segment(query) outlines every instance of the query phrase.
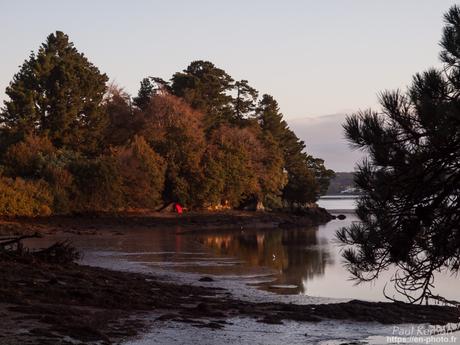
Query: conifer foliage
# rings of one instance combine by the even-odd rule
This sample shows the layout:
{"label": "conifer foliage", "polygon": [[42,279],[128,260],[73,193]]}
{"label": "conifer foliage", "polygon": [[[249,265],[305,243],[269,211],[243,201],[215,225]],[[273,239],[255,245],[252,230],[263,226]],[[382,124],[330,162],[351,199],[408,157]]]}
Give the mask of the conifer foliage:
{"label": "conifer foliage", "polygon": [[358,203],[357,213],[361,221],[339,231],[338,236],[343,243],[354,246],[345,250],[344,255],[352,274],[360,281],[374,280],[383,271],[396,265],[397,271],[393,280],[397,291],[412,302],[421,302],[427,297],[433,297],[434,273],[441,271],[459,272],[460,264],[460,173],[460,8],[454,5],[445,16],[446,23],[441,43],[442,50],[440,56],[444,65],[442,70],[432,69],[415,75],[407,92],[387,91],[380,95],[381,112],[367,110],[348,117],[344,126],[346,135],[352,144],[368,152],[368,158],[359,166],[355,176],[355,183],[364,192]]}
{"label": "conifer foliage", "polygon": [[106,124],[106,117],[101,106],[101,102],[106,90],[107,75],[99,73],[98,68],[88,61],[83,54],[79,53],[64,33],[58,31],[54,34],[49,35],[46,41],[40,48],[36,54],[32,53],[22,66],[6,90],[6,94],[10,99],[5,102],[5,110],[2,114],[1,121],[8,129],[10,134],[20,138],[26,134],[46,135],[58,149],[63,147],[86,152],[90,154],[99,151],[101,147],[102,132]]}

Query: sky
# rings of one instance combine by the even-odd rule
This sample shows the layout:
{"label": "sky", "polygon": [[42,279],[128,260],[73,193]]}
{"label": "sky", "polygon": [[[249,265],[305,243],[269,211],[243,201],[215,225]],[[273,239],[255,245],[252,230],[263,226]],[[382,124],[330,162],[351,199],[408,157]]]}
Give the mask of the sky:
{"label": "sky", "polygon": [[[24,60],[44,42],[48,34],[60,29],[68,34],[78,50],[82,52],[112,80],[131,94],[136,94],[141,79],[147,76],[157,76],[168,80],[174,72],[182,70],[193,60],[209,60],[236,79],[245,79],[262,94],[269,93],[276,98],[289,125],[307,143],[307,150],[314,155],[325,159],[327,166],[337,171],[351,171],[363,154],[358,152],[352,152],[343,137],[341,126],[346,115],[370,107],[378,109],[377,94],[386,89],[406,88],[414,74],[439,65],[438,55],[443,23],[443,14],[456,1],[442,0],[255,0],[131,1],[104,0],[54,1],[0,0],[0,40],[2,44],[0,70],[0,90],[4,90]],[[0,100],[5,99],[5,93],[0,91]]]}

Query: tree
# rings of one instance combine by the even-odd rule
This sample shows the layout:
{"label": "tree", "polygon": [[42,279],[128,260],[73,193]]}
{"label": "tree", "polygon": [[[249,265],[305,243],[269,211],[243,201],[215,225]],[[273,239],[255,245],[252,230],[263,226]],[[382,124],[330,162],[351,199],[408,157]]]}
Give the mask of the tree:
{"label": "tree", "polygon": [[247,128],[242,129],[233,126],[223,125],[211,133],[210,144],[207,151],[207,168],[205,172],[207,180],[210,186],[213,186],[214,190],[208,190],[212,196],[208,198],[214,202],[227,204],[232,207],[238,207],[241,203],[247,199],[257,198],[261,193],[261,187],[259,181],[259,177],[261,166],[257,167],[259,159],[264,155],[263,148],[253,133]]}
{"label": "tree", "polygon": [[54,153],[55,149],[47,137],[40,137],[32,135],[27,135],[24,140],[10,146],[6,152],[3,161],[5,168],[5,173],[12,177],[18,177],[34,179],[40,179],[42,176],[44,168],[47,163],[47,157]]}
{"label": "tree", "polygon": [[58,150],[55,148],[47,137],[41,137],[33,135],[27,135],[23,140],[12,145],[10,145],[4,156],[3,162],[5,175],[18,179],[25,179],[26,184],[35,182],[40,183],[47,182],[42,185],[52,197],[52,210],[54,214],[59,213],[66,213],[70,211],[70,196],[72,189],[73,178],[67,168],[69,163],[74,157],[73,152]]}
{"label": "tree", "polygon": [[147,143],[143,137],[135,136],[129,145],[115,149],[113,153],[118,162],[118,168],[123,180],[124,205],[133,208],[154,208],[160,205],[161,203],[165,177],[165,165],[164,161]]}
{"label": "tree", "polygon": [[297,137],[293,131],[289,128],[280,111],[277,101],[271,95],[263,95],[257,110],[257,118],[264,134],[267,140],[274,140],[278,145],[282,153],[284,161],[284,168],[287,174],[287,183],[283,191],[283,198],[291,207],[295,205],[304,205],[310,203],[315,202],[321,193],[327,190],[330,178],[333,176],[333,171],[325,168],[323,160],[314,158],[305,152],[306,147],[304,142]]}
{"label": "tree", "polygon": [[205,115],[205,124],[206,128],[215,128],[221,124],[231,120],[233,113],[231,105],[232,103],[232,97],[229,93],[234,87],[232,78],[223,70],[217,67],[212,63],[208,61],[194,61],[182,72],[175,73],[171,80],[171,92],[175,95],[184,99],[193,109],[197,110]]}
{"label": "tree", "polygon": [[69,169],[73,176],[74,188],[74,192],[72,196],[73,204],[71,209],[74,211],[113,211],[118,209],[123,206],[123,180],[119,170],[119,166],[116,157],[105,155],[99,157],[90,159],[83,157],[79,157],[71,162]]}
{"label": "tree", "polygon": [[211,205],[226,204],[232,207],[244,206],[244,204],[256,204],[261,202],[270,207],[279,207],[282,190],[286,182],[286,177],[283,171],[283,161],[281,153],[275,143],[262,137],[260,128],[255,122],[253,125],[242,128],[237,126],[223,125],[211,132],[204,160],[204,172],[206,179],[205,187],[207,192],[207,199]]}
{"label": "tree", "polygon": [[454,5],[445,16],[446,25],[443,32],[441,59],[445,67],[441,70],[431,69],[414,77],[411,85],[405,93],[398,91],[387,91],[380,94],[381,112],[367,110],[348,117],[344,126],[346,135],[352,144],[368,153],[368,158],[360,164],[355,174],[355,183],[364,191],[358,202],[357,213],[361,221],[339,231],[337,236],[345,245],[354,245],[343,253],[350,271],[358,281],[369,281],[377,278],[383,270],[395,266],[397,271],[392,280],[396,290],[411,302],[421,302],[426,298],[433,297],[434,273],[440,271],[458,272],[460,265],[460,177],[459,173],[460,163],[460,8]]}
{"label": "tree", "polygon": [[151,96],[153,95],[154,89],[154,85],[152,82],[151,78],[144,78],[140,83],[140,88],[138,92],[138,96],[133,99],[134,106],[135,104],[139,109],[144,110],[146,109],[150,101]]}
{"label": "tree", "polygon": [[332,169],[327,169],[324,164],[324,160],[320,158],[316,158],[308,154],[307,159],[307,164],[310,170],[313,171],[315,178],[317,186],[318,184],[319,195],[325,195],[329,187],[331,179],[335,177],[335,173]]}
{"label": "tree", "polygon": [[168,94],[158,94],[152,96],[147,109],[142,113],[143,123],[140,133],[152,147],[156,151],[165,159],[166,167],[165,188],[163,194],[163,198],[166,203],[173,202],[179,202],[188,206],[196,206],[201,204],[203,199],[203,179],[201,162],[205,147],[204,131],[202,125],[202,114],[192,109],[188,104],[178,97]]}
{"label": "tree", "polygon": [[235,82],[234,87],[236,90],[236,96],[233,102],[234,112],[234,116],[236,120],[240,121],[246,117],[247,118],[256,107],[256,101],[258,96],[258,92],[253,88],[249,85],[247,80],[243,80]]}
{"label": "tree", "polygon": [[101,146],[102,133],[106,125],[106,118],[101,104],[106,88],[107,76],[103,74],[78,51],[63,32],[58,31],[54,34],[50,34],[44,44],[24,62],[20,70],[6,89],[6,93],[9,99],[4,102],[5,107],[0,117],[0,123],[7,129],[6,134],[21,139],[28,134],[47,135],[57,148],[65,147],[93,154],[99,150]]}
{"label": "tree", "polygon": [[257,116],[259,123],[261,127],[265,133],[270,133],[273,138],[279,143],[282,142],[286,132],[288,128],[287,122],[283,119],[283,115],[280,111],[278,103],[271,95],[264,94],[258,105]]}
{"label": "tree", "polygon": [[104,103],[105,111],[108,117],[108,123],[105,130],[104,141],[104,147],[117,146],[121,146],[127,144],[134,136],[138,129],[140,120],[138,115],[131,105],[131,98],[123,89],[111,84],[105,96]]}
{"label": "tree", "polygon": [[260,201],[269,209],[278,208],[282,207],[282,202],[283,190],[287,183],[287,175],[284,170],[284,160],[282,150],[273,138],[272,136],[263,134],[263,133],[260,129],[256,135],[263,148],[260,154],[255,157],[255,158],[258,163],[257,165],[260,169],[258,173],[261,193],[258,197],[258,201]]}
{"label": "tree", "polygon": [[170,88],[168,83],[162,79],[157,77],[148,77],[143,79],[140,83],[140,88],[137,97],[134,97],[133,102],[135,106],[142,110],[147,110],[151,97],[160,91],[170,92]]}

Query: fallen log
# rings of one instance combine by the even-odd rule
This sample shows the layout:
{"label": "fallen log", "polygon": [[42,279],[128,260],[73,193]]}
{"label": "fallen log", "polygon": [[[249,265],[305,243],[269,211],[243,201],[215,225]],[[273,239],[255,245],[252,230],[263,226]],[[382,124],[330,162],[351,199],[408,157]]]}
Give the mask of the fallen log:
{"label": "fallen log", "polygon": [[73,247],[70,242],[66,241],[57,242],[49,247],[44,249],[39,250],[32,253],[34,257],[47,262],[58,264],[64,264],[73,262],[80,259],[81,255],[78,250]]}

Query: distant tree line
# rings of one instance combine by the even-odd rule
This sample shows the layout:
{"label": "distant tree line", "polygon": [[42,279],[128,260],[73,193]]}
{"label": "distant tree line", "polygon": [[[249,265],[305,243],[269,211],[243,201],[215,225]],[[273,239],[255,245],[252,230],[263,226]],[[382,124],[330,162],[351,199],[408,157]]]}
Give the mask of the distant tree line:
{"label": "distant tree line", "polygon": [[360,194],[354,181],[354,172],[335,172],[334,177],[330,179],[329,186],[327,190],[326,195],[349,194]]}
{"label": "distant tree line", "polygon": [[319,195],[325,192],[333,172],[325,168],[324,161],[306,153],[304,144],[286,124],[275,99],[269,95],[261,95],[244,80],[235,80],[223,70],[206,61],[194,61],[185,70],[175,73],[169,81],[153,77],[143,78],[137,95],[133,98],[117,86],[108,83],[108,78],[73,46],[67,35],[59,31],[48,36],[46,42],[24,62],[6,90],[7,99],[0,115],[0,215],[27,215],[67,214],[72,212],[120,210],[143,208],[153,209],[172,202],[179,202],[189,208],[219,207],[223,205],[233,208],[256,202],[270,208],[301,207],[316,201]]}

